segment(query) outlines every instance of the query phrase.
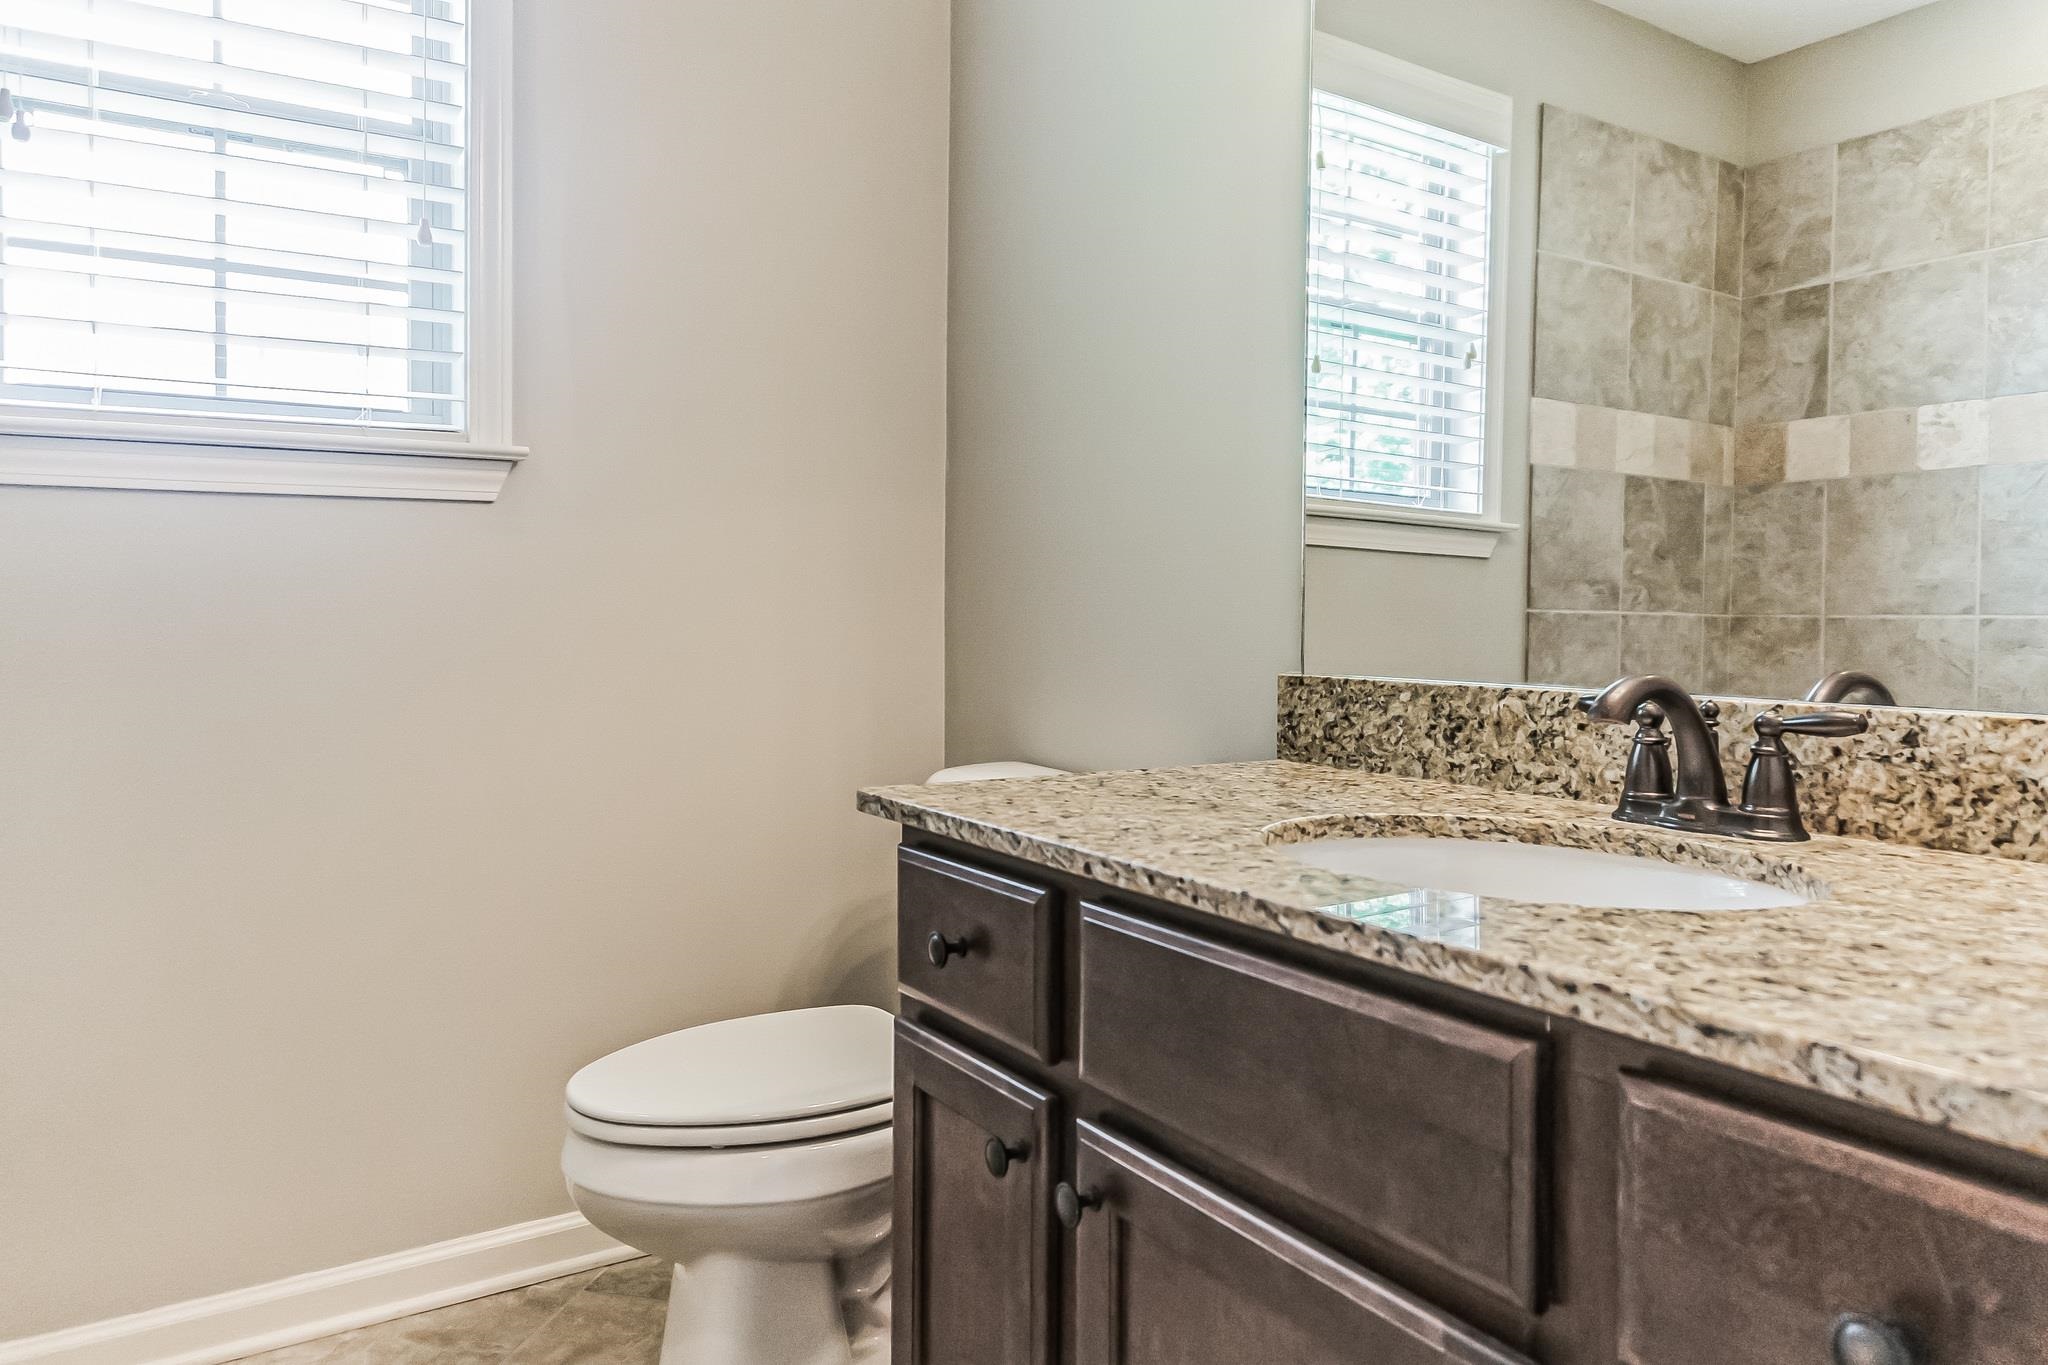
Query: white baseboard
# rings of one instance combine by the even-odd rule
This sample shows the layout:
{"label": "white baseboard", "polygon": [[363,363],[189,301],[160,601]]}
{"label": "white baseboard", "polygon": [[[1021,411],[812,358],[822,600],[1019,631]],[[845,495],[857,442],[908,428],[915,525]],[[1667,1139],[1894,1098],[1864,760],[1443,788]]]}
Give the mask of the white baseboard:
{"label": "white baseboard", "polygon": [[1,1365],[211,1365],[626,1260],[640,1254],[597,1231],[579,1214],[570,1213],[139,1313],[0,1344]]}

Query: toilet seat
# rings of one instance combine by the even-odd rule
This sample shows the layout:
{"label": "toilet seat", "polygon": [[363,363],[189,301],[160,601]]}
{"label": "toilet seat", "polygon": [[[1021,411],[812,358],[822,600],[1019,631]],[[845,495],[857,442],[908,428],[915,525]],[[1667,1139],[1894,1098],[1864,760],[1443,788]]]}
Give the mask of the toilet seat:
{"label": "toilet seat", "polygon": [[623,1048],[578,1070],[566,1089],[567,1120],[572,1132],[622,1146],[710,1149],[750,1148],[829,1139],[890,1123],[893,1091],[892,1015],[870,1006],[829,1006],[730,1019],[678,1031]]}
{"label": "toilet seat", "polygon": [[763,1146],[827,1138],[890,1124],[894,1103],[886,1101],[856,1109],[778,1122],[693,1127],[682,1125],[639,1125],[612,1123],[579,1113],[573,1106],[564,1106],[568,1125],[572,1131],[597,1140],[628,1146],[712,1149]]}

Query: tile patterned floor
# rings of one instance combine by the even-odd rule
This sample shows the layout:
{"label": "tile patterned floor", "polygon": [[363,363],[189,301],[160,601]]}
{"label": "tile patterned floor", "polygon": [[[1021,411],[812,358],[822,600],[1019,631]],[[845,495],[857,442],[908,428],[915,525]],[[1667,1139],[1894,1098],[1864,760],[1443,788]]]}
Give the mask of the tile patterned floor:
{"label": "tile patterned floor", "polygon": [[644,1258],[246,1358],[245,1365],[498,1365],[656,1365],[671,1277],[668,1263]]}

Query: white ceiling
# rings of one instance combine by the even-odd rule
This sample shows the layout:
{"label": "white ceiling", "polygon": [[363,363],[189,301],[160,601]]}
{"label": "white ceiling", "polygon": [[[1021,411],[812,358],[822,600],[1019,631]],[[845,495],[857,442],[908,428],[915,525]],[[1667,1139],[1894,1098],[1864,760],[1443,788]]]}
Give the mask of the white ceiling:
{"label": "white ceiling", "polygon": [[1692,42],[1745,63],[1752,63],[1922,7],[1935,0],[1598,0],[1610,8],[1629,14]]}

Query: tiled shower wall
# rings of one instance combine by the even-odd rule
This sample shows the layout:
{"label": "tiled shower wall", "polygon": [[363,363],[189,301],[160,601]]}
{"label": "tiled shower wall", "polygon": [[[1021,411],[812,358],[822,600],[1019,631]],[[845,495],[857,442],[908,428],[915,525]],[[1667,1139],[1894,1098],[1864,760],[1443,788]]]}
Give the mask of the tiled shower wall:
{"label": "tiled shower wall", "polygon": [[[1628,672],[1669,672],[1715,691],[1797,696],[1824,672],[1853,666],[1879,673],[1910,704],[2048,711],[2048,463],[2048,320],[2048,89],[1985,104],[1742,171],[1684,152],[1714,169],[1715,203],[1707,208],[1695,172],[1683,197],[1645,178],[1645,169],[1683,162],[1666,144],[1561,110],[1545,109],[1532,502],[1529,677],[1589,686]],[[1698,216],[1678,253],[1710,285],[1708,310],[1735,309],[1704,342],[1693,332],[1674,358],[1668,327],[1644,326],[1635,298],[1649,254],[1614,243],[1684,237],[1674,207],[1681,197]],[[1722,453],[1688,427],[1698,406],[1675,413],[1663,376],[1705,363],[1709,379],[1705,413]],[[1701,274],[1702,239],[1714,242],[1712,274]],[[1620,316],[1628,318],[1628,344],[1614,340]]]}

